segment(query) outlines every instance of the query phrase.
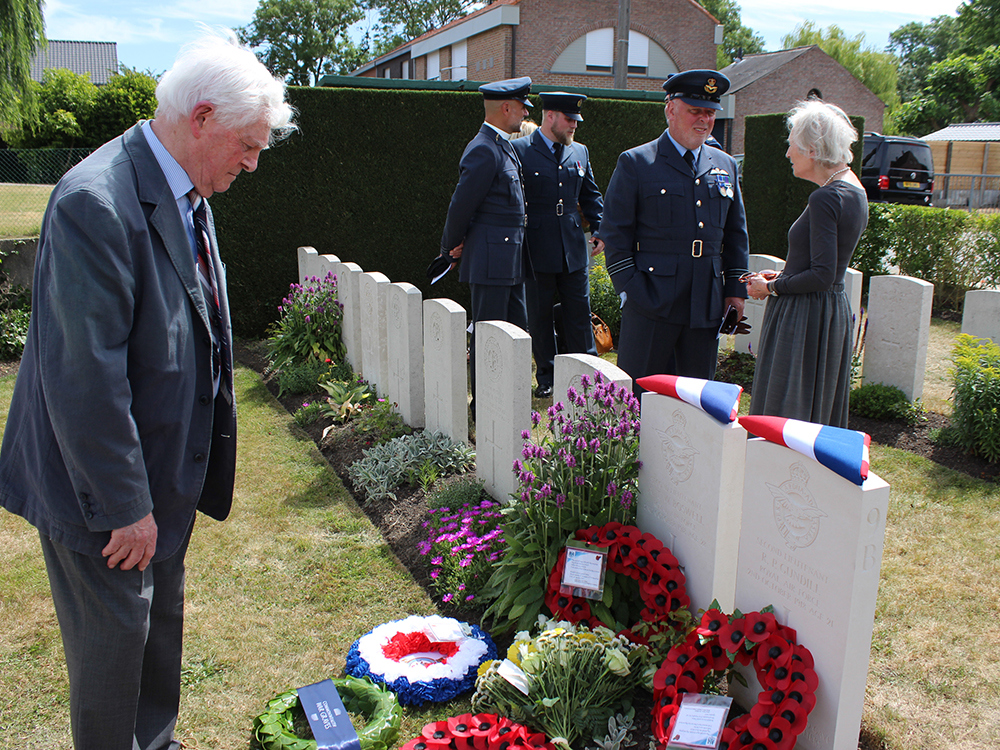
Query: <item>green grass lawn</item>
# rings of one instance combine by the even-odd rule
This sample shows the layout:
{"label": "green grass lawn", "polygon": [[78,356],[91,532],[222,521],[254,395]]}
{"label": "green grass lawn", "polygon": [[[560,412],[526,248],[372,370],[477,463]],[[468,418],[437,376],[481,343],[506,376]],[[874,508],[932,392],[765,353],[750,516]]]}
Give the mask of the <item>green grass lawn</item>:
{"label": "green grass lawn", "polygon": [[42,219],[53,185],[26,185],[4,183],[0,185],[0,239],[32,237],[37,236],[41,227]]}
{"label": "green grass lawn", "polygon": [[[240,402],[240,452],[235,506],[231,519],[221,524],[200,516],[188,556],[185,679],[178,736],[192,739],[198,748],[249,748],[251,719],[276,692],[340,674],[350,642],[379,623],[411,613],[432,613],[434,605],[401,567],[312,444],[252,372],[239,367],[235,384]],[[917,748],[995,748],[1000,732],[1000,544],[1000,488],[951,471],[906,452],[873,445],[872,468],[892,486],[864,718],[866,734],[882,739],[890,750]],[[5,746],[22,750],[69,747],[65,666],[36,533],[21,519],[0,510],[0,724]],[[408,710],[400,744],[415,736],[426,721],[469,710],[467,701],[422,711]],[[14,377],[0,378],[0,428],[5,419]]]}

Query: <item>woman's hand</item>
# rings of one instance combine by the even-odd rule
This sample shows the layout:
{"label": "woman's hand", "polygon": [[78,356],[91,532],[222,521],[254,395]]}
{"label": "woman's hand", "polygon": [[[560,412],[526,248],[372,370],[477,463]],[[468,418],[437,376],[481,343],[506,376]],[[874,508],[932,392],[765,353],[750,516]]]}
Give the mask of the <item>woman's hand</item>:
{"label": "woman's hand", "polygon": [[[769,295],[769,291],[767,288],[767,282],[771,279],[764,277],[763,272],[746,275],[743,278],[746,284],[748,296],[753,299],[758,300],[765,300]],[[769,278],[774,278],[777,274],[772,271],[765,272],[773,275]]]}

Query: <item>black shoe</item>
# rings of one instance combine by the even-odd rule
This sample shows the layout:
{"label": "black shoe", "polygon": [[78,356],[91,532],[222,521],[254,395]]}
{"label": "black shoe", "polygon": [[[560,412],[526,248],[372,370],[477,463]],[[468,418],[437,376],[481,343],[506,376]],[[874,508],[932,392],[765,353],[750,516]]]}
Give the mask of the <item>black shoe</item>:
{"label": "black shoe", "polygon": [[538,385],[534,391],[534,396],[537,398],[547,398],[552,396],[553,392],[553,385]]}

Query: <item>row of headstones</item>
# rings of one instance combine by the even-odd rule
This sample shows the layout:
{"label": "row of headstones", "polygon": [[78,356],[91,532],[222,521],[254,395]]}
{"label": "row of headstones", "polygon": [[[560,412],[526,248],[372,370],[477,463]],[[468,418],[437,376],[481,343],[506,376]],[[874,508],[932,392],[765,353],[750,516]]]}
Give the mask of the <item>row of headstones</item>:
{"label": "row of headstones", "polygon": [[[866,331],[863,352],[863,374],[865,383],[879,383],[899,387],[910,401],[922,397],[925,374],[934,285],[906,275],[872,276],[869,289]],[[967,291],[963,308],[962,332],[1000,343],[1000,289],[984,289]],[[737,336],[738,346],[756,353],[766,302],[749,299],[747,303],[745,313],[752,328],[746,339]],[[845,277],[845,290],[855,315],[854,328],[855,341],[862,332],[861,305],[863,275],[858,270],[848,268]],[[783,259],[767,255],[750,255],[750,271],[768,270],[781,271],[784,265]]]}
{"label": "row of headstones", "polygon": [[[853,750],[856,746],[863,705],[890,487],[873,473],[860,488],[798,452],[751,437],[738,423],[723,425],[685,402],[653,393],[643,393],[638,526],[667,543],[684,566],[693,610],[704,609],[716,598],[725,611],[755,611],[772,604],[780,622],[798,630],[798,640],[813,652],[820,681],[817,704],[797,745],[806,750]],[[419,292],[407,283],[392,284],[381,274],[365,274],[358,266],[300,249],[300,278],[337,273],[344,310],[345,343],[353,366],[360,361],[365,378],[383,377],[390,396],[400,404],[401,384],[416,380],[403,378],[408,368],[421,368],[425,394],[436,380],[443,388],[436,398],[452,406],[426,409],[424,424],[432,430],[433,415],[448,411],[464,424],[451,426],[466,438],[465,311],[451,300],[425,300],[421,328]],[[503,322],[477,323],[477,472],[495,498],[505,502],[514,490],[513,459],[521,456],[521,431],[530,427],[531,338],[523,330]],[[556,356],[554,389],[561,394],[597,370],[610,380],[631,390],[629,375],[600,358],[577,354]],[[754,702],[756,690],[735,688],[745,706]],[[413,329],[423,331],[423,353],[419,349]]]}

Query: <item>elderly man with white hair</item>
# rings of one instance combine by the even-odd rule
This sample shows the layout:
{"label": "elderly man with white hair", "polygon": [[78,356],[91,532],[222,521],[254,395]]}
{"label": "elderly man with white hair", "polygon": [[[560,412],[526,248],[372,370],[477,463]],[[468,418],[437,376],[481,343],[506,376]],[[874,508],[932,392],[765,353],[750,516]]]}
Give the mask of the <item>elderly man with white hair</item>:
{"label": "elderly man with white hair", "polygon": [[236,413],[232,389],[232,340],[224,268],[220,260],[208,198],[227,189],[242,171],[252,172],[273,138],[294,128],[284,85],[231,37],[208,35],[184,49],[158,85],[156,116],[112,140],[66,174],[52,192],[40,235],[33,284],[32,317],[0,453],[0,505],[33,523],[39,533],[67,660],[73,740],[76,750],[160,750],[181,746],[173,736],[179,708],[184,591],[184,557],[198,510],[223,521],[232,504],[236,448]]}

